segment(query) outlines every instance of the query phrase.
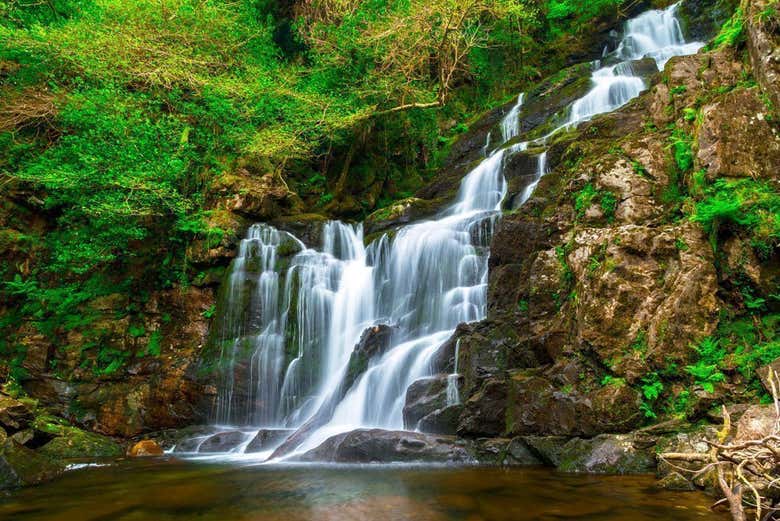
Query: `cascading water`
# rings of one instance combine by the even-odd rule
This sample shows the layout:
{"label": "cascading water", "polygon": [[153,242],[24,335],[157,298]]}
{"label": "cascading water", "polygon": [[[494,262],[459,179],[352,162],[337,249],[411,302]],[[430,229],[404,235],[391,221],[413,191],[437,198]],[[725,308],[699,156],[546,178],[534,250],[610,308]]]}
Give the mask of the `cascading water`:
{"label": "cascading water", "polygon": [[[505,145],[519,134],[524,98],[521,94],[500,125],[502,142],[475,168],[462,180],[456,200],[435,219],[401,227],[392,239],[384,235],[364,248],[362,227],[332,221],[323,228],[321,250],[306,247],[293,236],[264,225],[252,226],[231,269],[221,321],[222,360],[229,370],[219,391],[217,422],[296,429],[325,409],[328,415],[308,431],[293,453],[314,448],[331,435],[360,427],[403,428],[403,409],[406,390],[413,381],[432,374],[432,360],[459,323],[480,320],[486,316],[489,243],[508,187],[502,171],[506,157],[532,147],[544,147],[552,134],[622,106],[647,87],[634,70],[633,61],[648,56],[661,68],[671,56],[695,52],[702,44],[684,42],[673,6],[663,11],[649,11],[627,22],[624,36],[616,51],[603,59],[613,63],[593,71],[591,90],[569,107],[565,123],[540,139]],[[393,327],[389,345],[347,389],[341,389],[348,371],[350,356],[364,329],[381,323]],[[516,207],[526,201],[547,169],[547,152],[537,155],[537,167],[524,191],[513,202]],[[457,368],[447,388],[452,402],[457,403]],[[244,363],[247,382],[236,382],[236,367]]]}

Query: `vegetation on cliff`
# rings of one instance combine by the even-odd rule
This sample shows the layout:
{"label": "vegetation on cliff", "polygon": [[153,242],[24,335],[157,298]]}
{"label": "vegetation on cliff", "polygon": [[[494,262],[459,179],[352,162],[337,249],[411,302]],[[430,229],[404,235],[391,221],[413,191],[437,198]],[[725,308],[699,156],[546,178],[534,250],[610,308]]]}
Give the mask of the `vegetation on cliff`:
{"label": "vegetation on cliff", "polygon": [[598,0],[582,11],[575,2],[527,0],[340,2],[321,0],[283,3],[254,0],[224,2],[177,0],[127,2],[109,0],[32,2],[0,1],[0,170],[3,184],[1,293],[6,304],[1,323],[0,353],[19,378],[26,349],[15,332],[23,325],[54,339],[74,329],[80,333],[76,348],[96,373],[111,373],[132,357],[160,354],[159,340],[145,342],[141,352],[130,352],[94,325],[98,314],[90,305],[95,298],[120,292],[138,294],[138,301],[114,312],[130,319],[126,339],[149,336],[140,313],[151,292],[209,278],[193,262],[189,244],[218,245],[236,231],[214,212],[216,192],[245,193],[246,187],[233,182],[233,172],[247,172],[250,177],[272,176],[278,186],[289,186],[318,211],[332,215],[359,215],[413,192],[435,170],[453,138],[465,130],[464,121],[500,100],[520,83],[560,65],[566,56],[554,45],[569,45],[595,16],[617,16],[621,0]]}

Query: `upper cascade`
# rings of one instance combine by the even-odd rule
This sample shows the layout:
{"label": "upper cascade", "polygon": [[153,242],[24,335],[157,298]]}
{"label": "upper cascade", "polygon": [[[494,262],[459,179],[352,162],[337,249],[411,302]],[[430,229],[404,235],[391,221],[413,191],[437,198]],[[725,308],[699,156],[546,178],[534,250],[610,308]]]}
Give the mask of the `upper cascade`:
{"label": "upper cascade", "polygon": [[[525,97],[522,93],[500,124],[502,142],[462,180],[456,200],[436,218],[400,227],[393,237],[385,234],[364,247],[362,226],[329,221],[323,228],[321,249],[308,248],[292,235],[262,224],[251,227],[231,268],[220,316],[218,336],[224,370],[215,418],[218,423],[283,428],[305,427],[305,435],[292,453],[314,449],[331,435],[361,427],[404,428],[403,412],[406,390],[414,381],[438,371],[434,360],[459,323],[482,320],[486,316],[489,244],[507,192],[503,169],[506,158],[530,146],[544,147],[552,134],[623,106],[646,88],[644,80],[634,72],[633,61],[650,57],[661,68],[670,57],[696,52],[702,44],[685,42],[675,15],[676,5],[665,10],[646,12],[626,23],[624,35],[617,49],[595,64],[590,91],[570,105],[565,123],[534,142],[517,142]],[[367,328],[383,324],[391,327],[390,345],[374,356],[362,373],[349,379],[351,353]],[[547,152],[541,152],[527,188],[511,204],[518,206],[526,201],[547,169]],[[244,381],[236,381],[236,374],[244,375]],[[457,401],[456,389],[449,394]]]}

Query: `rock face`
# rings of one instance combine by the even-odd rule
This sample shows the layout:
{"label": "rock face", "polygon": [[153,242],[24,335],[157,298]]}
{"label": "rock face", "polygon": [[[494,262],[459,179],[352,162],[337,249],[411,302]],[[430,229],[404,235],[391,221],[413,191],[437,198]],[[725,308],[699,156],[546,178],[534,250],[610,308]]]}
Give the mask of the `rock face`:
{"label": "rock face", "polygon": [[748,40],[748,46],[755,75],[758,82],[776,110],[780,105],[780,91],[777,87],[780,82],[780,36],[777,27],[777,14],[774,15],[774,22],[771,17],[765,18],[762,14],[777,8],[771,6],[771,0],[755,0],[747,3],[747,10],[746,17],[754,22],[746,24]]}
{"label": "rock face", "polygon": [[458,462],[462,463],[473,461],[467,450],[452,437],[440,437],[405,431],[389,431],[378,429],[360,429],[331,437],[316,448],[297,458],[302,461],[327,461],[339,463],[369,463],[422,461],[427,462]]}
{"label": "rock face", "polygon": [[[568,438],[629,433],[655,415],[654,401],[670,410],[678,403],[692,416],[704,414],[716,398],[711,392],[689,387],[687,369],[700,356],[692,347],[715,332],[724,303],[724,284],[740,285],[730,273],[742,273],[764,292],[773,286],[771,268],[750,255],[751,247],[737,237],[713,252],[713,236],[690,216],[701,189],[693,177],[706,180],[752,178],[776,184],[779,143],[776,125],[770,121],[764,90],[739,83],[749,72],[729,48],[670,60],[649,91],[614,113],[603,115],[573,131],[556,137],[548,151],[548,172],[540,181],[532,198],[516,211],[504,214],[491,243],[487,320],[459,328],[455,335],[460,345],[458,366],[463,374],[463,408],[456,431],[463,437],[544,435]],[[615,453],[614,468],[651,468],[642,450],[622,463],[621,438],[594,439],[587,451],[605,456],[572,460],[571,469],[606,469]],[[533,168],[535,151],[529,150],[510,160],[517,176]],[[690,5],[689,23],[702,24],[703,5]],[[676,156],[669,143],[686,140],[676,146],[689,156]],[[523,110],[534,111],[535,98],[530,96]],[[724,386],[721,395],[738,390]],[[662,383],[663,378],[680,380],[676,383]],[[537,102],[544,106],[544,90]],[[775,81],[769,90],[779,91]]]}

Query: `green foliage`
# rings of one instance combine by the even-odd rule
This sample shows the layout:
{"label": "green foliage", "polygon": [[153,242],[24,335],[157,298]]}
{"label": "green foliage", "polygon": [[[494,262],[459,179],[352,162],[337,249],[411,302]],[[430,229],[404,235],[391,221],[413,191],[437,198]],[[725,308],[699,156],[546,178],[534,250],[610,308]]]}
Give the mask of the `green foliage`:
{"label": "green foliage", "polygon": [[548,0],[546,9],[550,32],[555,35],[583,30],[588,27],[587,20],[612,12],[616,12],[619,7],[624,3],[624,0],[595,0],[585,3],[574,0]]}
{"label": "green foliage", "polygon": [[691,218],[694,222],[699,222],[715,237],[720,227],[725,225],[735,227],[750,238],[751,244],[761,257],[768,258],[780,242],[780,195],[770,183],[751,179],[728,180],[720,179],[705,189],[703,199],[696,204],[695,211]]}
{"label": "green foliage", "polygon": [[720,347],[719,341],[710,337],[706,337],[695,348],[699,356],[699,360],[693,365],[688,365],[685,369],[687,373],[693,376],[695,383],[700,386],[706,391],[710,393],[714,392],[714,385],[725,380],[725,376],[721,371],[719,367],[723,363],[726,353],[724,349]]}
{"label": "green foliage", "polygon": [[215,315],[217,307],[216,304],[212,304],[210,307],[201,313],[204,318],[209,319],[210,319]]}
{"label": "green foliage", "polygon": [[688,172],[693,166],[692,137],[686,133],[681,129],[677,128],[673,130],[670,140],[674,159],[680,172]]}
{"label": "green foliage", "polygon": [[641,381],[640,391],[643,399],[640,408],[641,411],[647,419],[654,419],[658,416],[654,410],[653,405],[659,398],[663,392],[664,386],[657,372],[653,372],[646,375]]}
{"label": "green foliage", "polygon": [[729,46],[733,47],[744,41],[744,13],[741,7],[737,9],[730,19],[724,23],[719,32],[709,45],[709,49],[716,49],[725,46]]}
{"label": "green foliage", "polygon": [[611,192],[607,190],[597,190],[592,183],[588,183],[583,189],[576,193],[574,202],[576,217],[581,220],[584,217],[587,210],[594,204],[599,204],[605,219],[609,222],[614,221],[614,216],[618,201],[615,195]]}

